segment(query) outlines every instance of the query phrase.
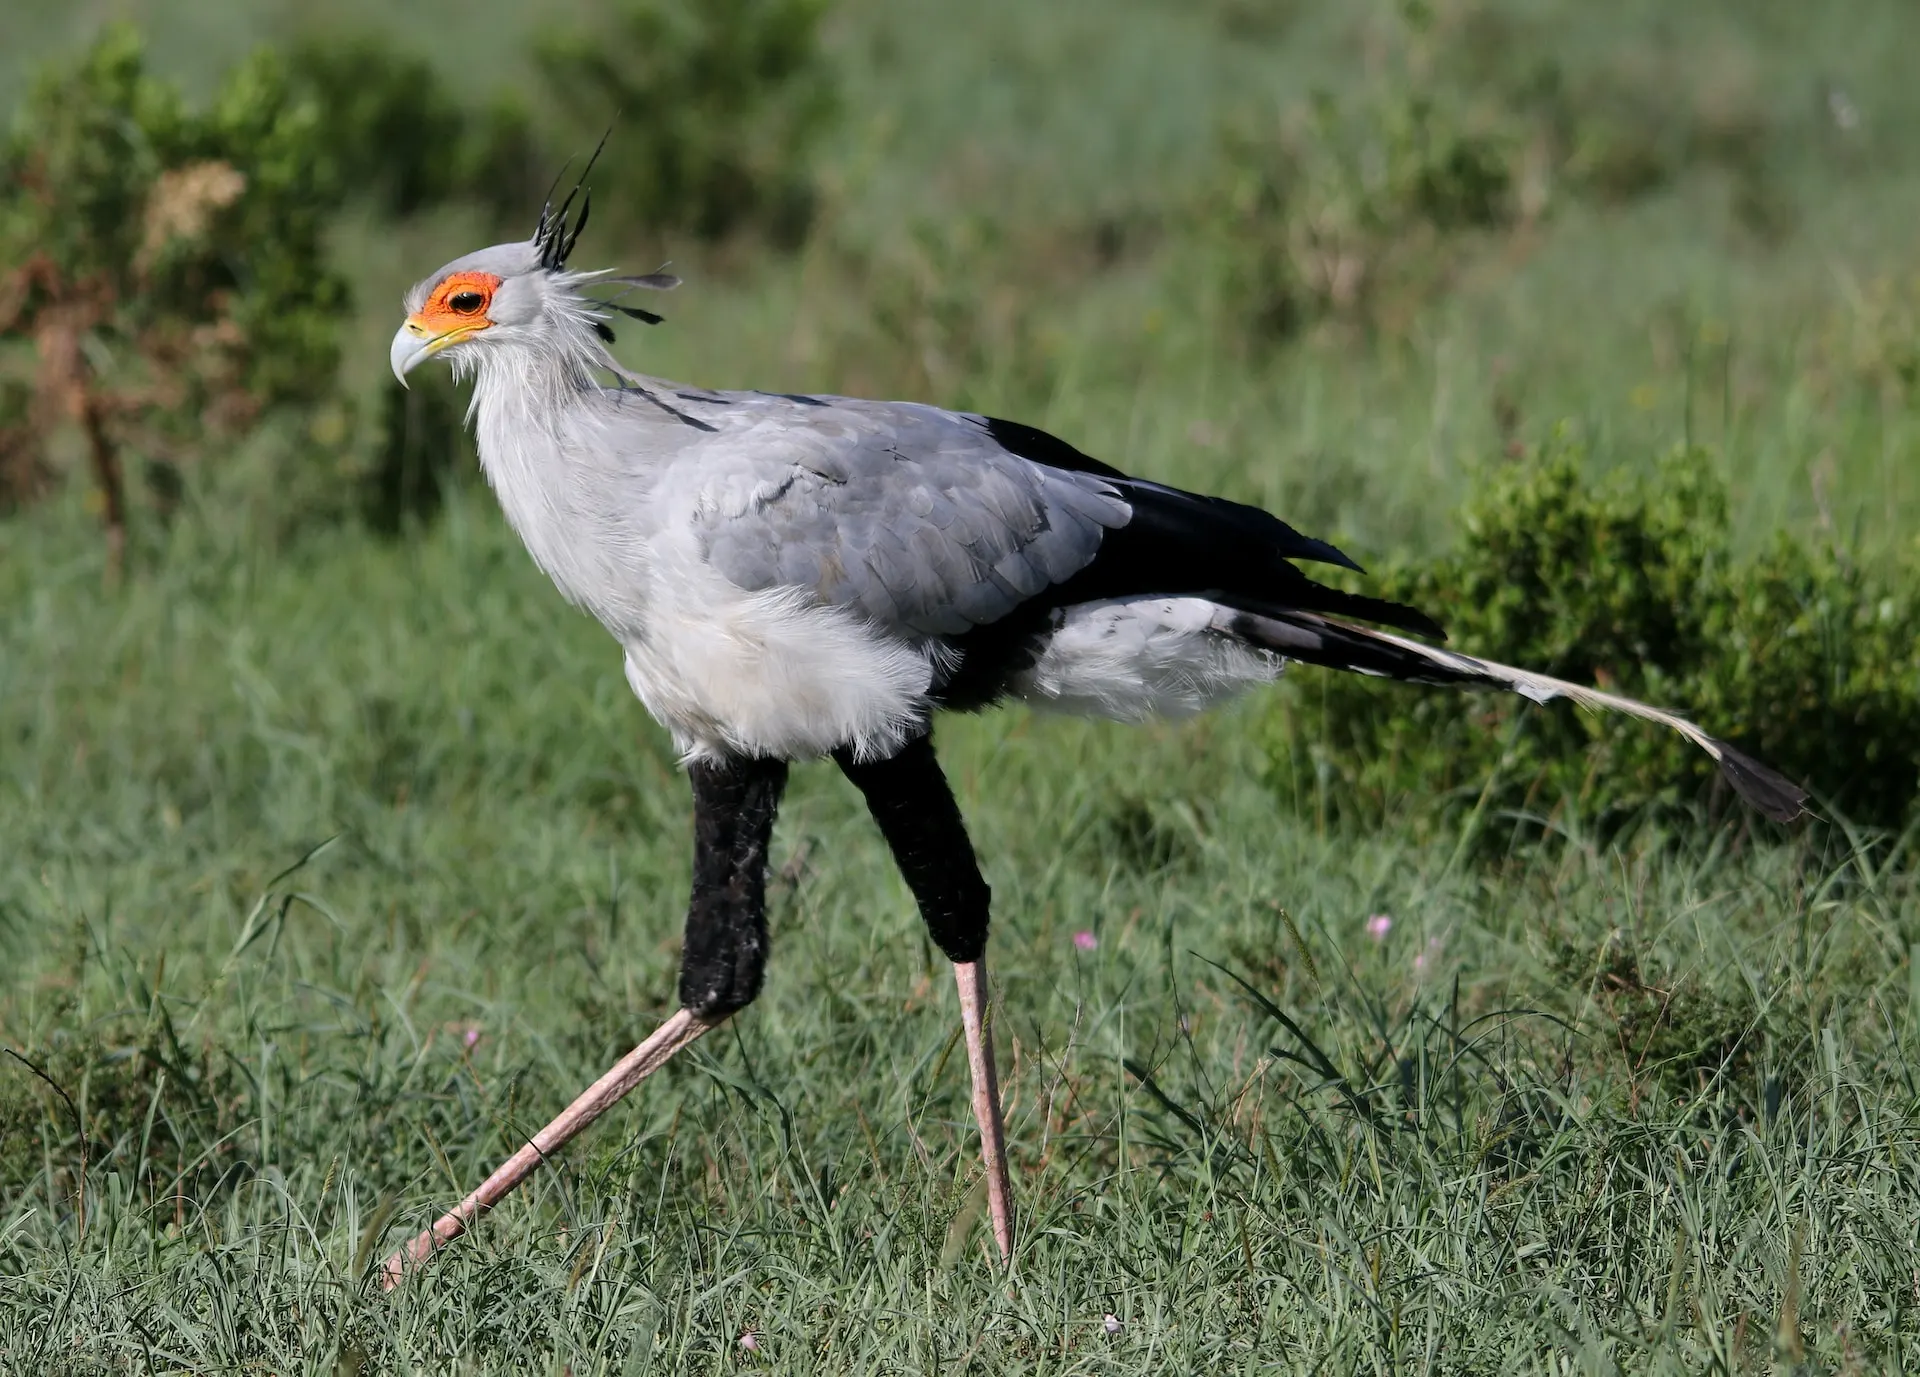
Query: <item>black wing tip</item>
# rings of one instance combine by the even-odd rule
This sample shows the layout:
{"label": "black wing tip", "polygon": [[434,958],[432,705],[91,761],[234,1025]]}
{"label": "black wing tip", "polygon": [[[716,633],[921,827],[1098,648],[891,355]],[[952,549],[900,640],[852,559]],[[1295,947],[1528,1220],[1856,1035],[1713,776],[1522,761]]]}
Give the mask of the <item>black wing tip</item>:
{"label": "black wing tip", "polygon": [[1008,452],[1033,462],[1067,471],[1083,472],[1118,483],[1136,482],[1122,471],[1087,455],[1071,444],[1048,432],[1024,423],[993,416],[981,416],[981,421],[990,438]]}
{"label": "black wing tip", "polygon": [[1716,739],[1720,770],[1741,798],[1764,815],[1779,823],[1791,823],[1806,813],[1807,790],[1761,762]]}
{"label": "black wing tip", "polygon": [[1281,522],[1289,537],[1282,552],[1286,558],[1309,560],[1350,570],[1364,575],[1366,571],[1364,567],[1330,542],[1307,536]]}

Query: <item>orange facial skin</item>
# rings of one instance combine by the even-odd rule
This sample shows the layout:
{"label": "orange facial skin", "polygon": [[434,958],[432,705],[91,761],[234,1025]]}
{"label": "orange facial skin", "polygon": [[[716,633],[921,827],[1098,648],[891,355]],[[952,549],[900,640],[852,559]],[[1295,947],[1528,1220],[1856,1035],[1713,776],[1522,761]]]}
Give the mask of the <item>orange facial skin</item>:
{"label": "orange facial skin", "polygon": [[408,318],[407,327],[414,334],[431,340],[433,351],[456,343],[490,327],[493,323],[487,314],[502,279],[492,274],[477,272],[452,273],[435,287],[419,311]]}

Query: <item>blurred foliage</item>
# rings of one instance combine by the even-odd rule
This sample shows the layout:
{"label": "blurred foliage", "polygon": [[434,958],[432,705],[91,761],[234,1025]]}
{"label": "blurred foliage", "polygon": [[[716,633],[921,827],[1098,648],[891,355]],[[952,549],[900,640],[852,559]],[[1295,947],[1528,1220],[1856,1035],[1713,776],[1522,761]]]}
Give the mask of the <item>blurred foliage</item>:
{"label": "blurred foliage", "polygon": [[874,375],[862,384],[903,396],[932,398],[961,407],[1016,401],[1041,406],[1058,379],[1060,334],[1043,324],[1060,279],[1074,271],[1060,247],[1014,242],[997,220],[979,215],[915,222],[882,246],[848,253],[842,265],[851,289],[863,292],[868,308],[860,327],[870,342],[848,352],[873,358]]}
{"label": "blurred foliage", "polygon": [[545,40],[536,54],[549,99],[573,122],[573,137],[589,141],[611,125],[619,148],[620,176],[603,179],[598,203],[629,223],[715,241],[748,230],[784,247],[798,244],[812,223],[817,193],[811,159],[836,107],[834,84],[817,44],[824,0],[632,0],[620,6],[606,32],[560,32]]}
{"label": "blurred foliage", "polygon": [[464,406],[446,369],[417,371],[408,388],[382,389],[379,432],[367,452],[367,464],[356,485],[363,519],[370,528],[385,535],[399,535],[409,523],[429,522],[439,511],[449,489],[464,474],[478,473],[477,452],[465,425]]}
{"label": "blurred foliage", "polygon": [[1731,184],[1731,206],[1738,224],[1770,241],[1791,227],[1793,213],[1780,185],[1777,167],[1782,136],[1766,106],[1762,87],[1743,48],[1725,43],[1700,49],[1646,43],[1629,45],[1578,71],[1558,61],[1513,61],[1532,41],[1512,15],[1481,9],[1448,51],[1459,80],[1495,89],[1538,146],[1542,172],[1562,194],[1588,197],[1610,206],[1626,204],[1704,172],[1724,175]]}
{"label": "blurred foliage", "polygon": [[325,261],[321,238],[332,203],[316,150],[322,140],[318,110],[293,96],[284,63],[265,52],[235,68],[203,111],[188,110],[175,88],[145,74],[140,41],[131,30],[115,26],[74,63],[45,71],[19,114],[0,154],[0,340],[31,345],[32,397],[9,387],[5,470],[13,501],[28,496],[51,469],[43,441],[64,422],[79,424],[116,556],[126,524],[125,455],[140,461],[162,506],[179,490],[179,472],[209,439],[243,433],[271,408],[307,405],[333,388],[344,283]]}
{"label": "blurred foliage", "polygon": [[35,390],[26,379],[0,373],[0,514],[42,489],[50,477],[33,421]]}
{"label": "blurred foliage", "polygon": [[1498,131],[1483,131],[1422,94],[1399,91],[1351,110],[1323,94],[1303,114],[1282,122],[1277,133],[1260,126],[1238,125],[1225,135],[1223,182],[1207,212],[1223,245],[1224,291],[1256,340],[1285,340],[1326,319],[1353,322],[1370,329],[1403,329],[1412,312],[1445,283],[1461,233],[1502,228],[1516,217],[1511,153]]}
{"label": "blurred foliage", "polygon": [[289,46],[285,58],[292,84],[325,113],[327,172],[341,195],[364,198],[386,217],[405,216],[449,201],[470,200],[486,208],[497,222],[531,224],[552,169],[525,109],[510,96],[501,96],[476,109],[461,99],[426,58],[397,51],[389,41],[371,34],[307,37]]}
{"label": "blurred foliage", "polygon": [[1781,139],[1741,50],[1627,46],[1571,70],[1515,10],[1468,4],[1438,9],[1420,0],[1403,0],[1380,38],[1379,77],[1339,95],[1323,90],[1282,118],[1241,118],[1224,130],[1220,172],[1201,212],[1221,244],[1223,291],[1254,342],[1284,340],[1325,321],[1353,323],[1369,334],[1401,335],[1421,307],[1446,288],[1477,241],[1491,234],[1523,234],[1570,196],[1616,207],[1667,188],[1687,176],[1712,171],[1729,179],[1734,220],[1762,240],[1774,242],[1792,226],[1794,212],[1776,172]]}
{"label": "blurred foliage", "polygon": [[342,200],[359,199],[389,218],[455,199],[476,199],[498,217],[532,213],[538,157],[528,119],[507,102],[468,111],[424,61],[396,55],[372,38],[313,39],[256,54],[231,71],[203,111],[190,110],[175,86],[146,74],[140,38],[128,27],[111,27],[76,62],[44,71],[5,142],[6,183],[0,200],[0,460],[0,503],[16,504],[40,494],[59,476],[60,433],[79,430],[117,569],[132,506],[142,493],[161,516],[180,505],[208,452],[224,454],[275,414],[296,421],[281,428],[278,530],[359,515],[385,533],[437,511],[446,477],[473,453],[449,388],[383,392],[374,425],[356,423],[365,410],[338,386],[338,336],[352,309],[344,277],[327,259],[325,237]]}
{"label": "blurred foliage", "polygon": [[[1585,482],[1583,451],[1563,435],[1492,477],[1462,513],[1463,544],[1446,558],[1388,570],[1371,585],[1438,617],[1462,651],[1673,707],[1800,781],[1855,820],[1895,828],[1909,820],[1920,769],[1920,586],[1910,568],[1884,573],[1857,565],[1837,549],[1800,544],[1783,534],[1752,559],[1731,553],[1725,495],[1705,452],[1681,450],[1666,459],[1654,481]],[[1515,697],[1431,694],[1348,676],[1324,676],[1269,718],[1273,761],[1307,760],[1339,784],[1336,800],[1376,814],[1389,800],[1452,791],[1457,800],[1532,815],[1572,799],[1583,816],[1602,823],[1652,801],[1695,797],[1714,775],[1712,763],[1673,733],[1555,705],[1542,710]]]}
{"label": "blurred foliage", "polygon": [[1842,306],[1834,311],[1815,340],[1809,372],[1812,380],[1830,402],[1863,393],[1889,407],[1905,407],[1920,397],[1920,273],[1900,279],[1885,275],[1849,289]]}

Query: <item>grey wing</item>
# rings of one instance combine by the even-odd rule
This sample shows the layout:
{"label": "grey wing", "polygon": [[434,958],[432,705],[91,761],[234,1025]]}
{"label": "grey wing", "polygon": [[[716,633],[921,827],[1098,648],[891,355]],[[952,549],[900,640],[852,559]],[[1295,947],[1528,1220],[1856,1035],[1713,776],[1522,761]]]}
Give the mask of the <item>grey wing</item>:
{"label": "grey wing", "polygon": [[708,561],[731,582],[751,592],[785,586],[807,590],[823,602],[855,609],[878,624],[919,636],[956,635],[995,621],[1092,562],[1106,530],[1127,523],[1131,508],[1097,476],[1045,467],[1005,451],[971,418],[913,404],[846,403],[775,411],[715,439],[687,468],[696,490],[689,517]]}

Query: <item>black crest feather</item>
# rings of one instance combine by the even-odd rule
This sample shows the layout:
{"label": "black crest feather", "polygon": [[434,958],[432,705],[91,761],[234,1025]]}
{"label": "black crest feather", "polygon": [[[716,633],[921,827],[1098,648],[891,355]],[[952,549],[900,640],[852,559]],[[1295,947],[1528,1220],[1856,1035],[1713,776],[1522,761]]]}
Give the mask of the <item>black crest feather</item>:
{"label": "black crest feather", "polygon": [[665,319],[660,315],[642,308],[625,306],[614,302],[607,301],[599,303],[602,307],[616,311],[629,318],[638,320],[648,324],[659,324]]}
{"label": "black crest feather", "polygon": [[[531,239],[540,266],[551,273],[563,271],[589,219],[591,201],[587,180],[611,133],[610,127],[600,140],[566,197],[555,208],[552,198],[567,170],[564,165],[549,190]],[[663,270],[644,275],[607,277],[604,281],[623,285],[628,289],[670,290],[678,286],[681,279]],[[623,305],[614,300],[596,299],[592,302],[598,310],[612,311],[650,325],[662,323],[664,317],[642,308]],[[593,330],[603,340],[611,344],[616,336],[604,319],[593,321]],[[569,220],[576,197],[579,202],[578,215]]]}
{"label": "black crest feather", "polygon": [[[562,168],[546,198],[532,237],[540,266],[555,273],[563,270],[589,219],[590,197],[587,180],[610,135],[610,128],[602,137],[572,188],[556,210],[552,198],[566,169]],[[578,214],[568,223],[576,197],[580,202]]]}
{"label": "black crest feather", "polygon": [[[661,270],[643,275],[608,276],[600,280],[606,284],[621,284],[627,289],[614,298],[596,298],[593,303],[598,309],[613,311],[630,318],[652,325],[662,323],[665,318],[647,309],[621,304],[617,297],[626,295],[636,288],[664,291],[673,289],[681,283],[678,277],[665,271],[663,265]],[[601,321],[594,326],[603,339],[612,342],[614,333]]]}
{"label": "black crest feather", "polygon": [[680,285],[681,281],[677,276],[662,270],[650,274],[606,277],[605,281],[653,290],[671,290]]}

